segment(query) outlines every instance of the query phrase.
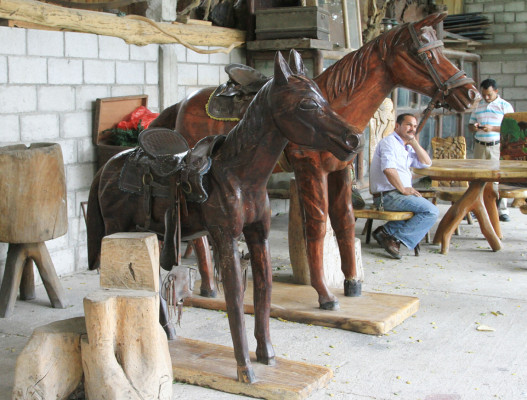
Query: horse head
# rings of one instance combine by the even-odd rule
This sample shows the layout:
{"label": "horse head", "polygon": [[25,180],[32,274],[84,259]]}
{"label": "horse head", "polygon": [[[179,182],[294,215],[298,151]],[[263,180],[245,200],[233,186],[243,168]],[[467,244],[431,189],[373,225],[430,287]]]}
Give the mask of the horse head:
{"label": "horse head", "polygon": [[291,50],[291,68],[286,62],[280,52],[275,55],[274,76],[271,89],[274,101],[271,106],[274,120],[284,136],[294,143],[306,147],[318,150],[329,151],[339,159],[343,161],[348,161],[361,149],[361,131],[348,124],[343,118],[333,111],[315,83],[305,75],[305,69],[301,58],[297,51]]}
{"label": "horse head", "polygon": [[402,86],[422,93],[430,97],[441,106],[461,112],[473,107],[481,98],[473,80],[467,77],[464,71],[460,71],[443,53],[444,46],[442,41],[437,39],[436,33],[432,26],[438,24],[446,17],[448,13],[437,13],[428,16],[415,23],[406,23],[389,31],[377,38],[380,48],[382,61],[389,62],[393,79],[397,86]]}

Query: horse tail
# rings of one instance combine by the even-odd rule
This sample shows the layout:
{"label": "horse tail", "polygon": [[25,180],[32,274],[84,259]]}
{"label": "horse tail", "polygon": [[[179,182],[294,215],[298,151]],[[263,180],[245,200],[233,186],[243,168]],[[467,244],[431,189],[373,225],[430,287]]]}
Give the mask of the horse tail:
{"label": "horse tail", "polygon": [[105,234],[105,227],[100,207],[98,194],[101,175],[103,168],[101,168],[94,177],[90,188],[86,221],[87,229],[88,266],[90,270],[98,269],[100,266],[100,256],[102,239]]}
{"label": "horse tail", "polygon": [[181,103],[177,103],[167,108],[162,112],[160,114],[155,120],[150,123],[149,128],[158,127],[162,127],[174,130],[176,125],[176,122],[180,106]]}

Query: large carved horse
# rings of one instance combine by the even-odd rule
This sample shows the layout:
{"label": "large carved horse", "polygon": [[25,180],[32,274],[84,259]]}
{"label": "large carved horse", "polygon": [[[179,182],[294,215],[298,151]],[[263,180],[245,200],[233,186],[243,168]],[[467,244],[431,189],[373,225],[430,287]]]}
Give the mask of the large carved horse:
{"label": "large carved horse", "polygon": [[[207,175],[208,199],[202,203],[187,201],[187,214],[181,213],[181,230],[183,238],[190,239],[209,234],[212,240],[216,267],[220,270],[224,288],[229,322],[238,369],[238,379],[243,382],[253,382],[255,378],[250,362],[245,329],[243,304],[244,286],[238,250],[237,240],[243,232],[249,249],[254,285],[255,330],[257,361],[267,364],[274,364],[274,354],[269,333],[269,323],[272,277],[268,240],[271,213],[265,186],[281,153],[289,141],[311,148],[329,152],[344,162],[351,159],[360,146],[360,131],[355,130],[331,109],[315,84],[302,73],[302,65],[295,66],[292,71],[279,52],[275,59],[274,78],[265,84],[253,100],[243,118],[211,156],[212,164]],[[145,214],[142,210],[142,196],[120,191],[118,184],[120,174],[127,156],[127,151],[113,157],[103,168],[90,193],[88,236],[91,244],[90,263],[95,260],[103,235],[119,231],[130,231],[145,224]],[[162,232],[168,199],[153,198],[151,227]]]}
{"label": "large carved horse", "polygon": [[[460,112],[472,107],[480,97],[471,80],[444,56],[442,42],[438,40],[432,26],[442,21],[447,13],[431,15],[415,23],[406,23],[387,32],[343,58],[314,79],[331,106],[352,125],[362,131],[384,99],[395,87],[404,87],[434,98],[434,103]],[[337,239],[341,258],[341,268],[345,277],[344,290],[346,296],[360,295],[360,284],[358,280],[354,252],[355,223],[351,201],[351,187],[350,162],[341,161],[328,152],[307,149],[291,142],[284,151],[293,167],[305,216],[305,230],[307,242],[307,257],[310,269],[311,283],[318,293],[319,306],[324,309],[339,309],[338,301],[326,285],[323,275],[323,244],[326,222],[328,214]],[[205,107],[214,88],[207,88],[199,91],[161,113],[151,126],[163,126],[175,129],[182,133],[191,145],[204,136],[228,132],[236,122],[214,120],[207,115]]]}

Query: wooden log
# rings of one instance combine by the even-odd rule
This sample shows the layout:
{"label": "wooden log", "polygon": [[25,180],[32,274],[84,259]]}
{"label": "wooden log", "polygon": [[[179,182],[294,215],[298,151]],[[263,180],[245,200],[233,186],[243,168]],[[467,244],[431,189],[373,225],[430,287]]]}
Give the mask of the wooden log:
{"label": "wooden log", "polygon": [[[307,257],[306,243],[304,231],[303,214],[299,200],[297,190],[296,181],[292,179],[290,185],[290,205],[289,214],[288,235],[290,259],[293,271],[293,282],[300,284],[309,285],[311,284],[309,267]],[[334,288],[342,288],[344,283],[344,275],[341,270],[341,263],[340,254],[336,237],[329,221],[326,225],[326,234],[324,240],[324,278],[328,286]],[[358,277],[359,280],[363,280],[363,271],[361,257],[361,250],[360,239],[355,239],[355,253]]]}
{"label": "wooden log", "polygon": [[114,234],[104,237],[102,241],[101,254],[100,282],[101,288],[111,288],[124,289],[147,290],[155,292],[159,292],[159,248],[157,236],[153,233],[133,232],[123,232]]}
{"label": "wooden log", "polygon": [[37,243],[56,238],[65,234],[68,228],[66,186],[62,153],[60,145],[51,143],[32,143],[29,148],[22,144],[4,147],[0,148],[0,173],[2,177],[0,181],[0,216],[0,241],[11,243]]}
{"label": "wooden log", "polygon": [[87,334],[81,341],[82,362],[84,367],[86,398],[112,400],[126,399],[130,400],[149,399],[170,400],[172,396],[172,365],[166,335],[158,321],[159,309],[158,294],[150,291],[138,290],[98,290],[84,299]]}
{"label": "wooden log", "polygon": [[33,399],[67,399],[70,394],[74,392],[81,382],[83,375],[80,344],[81,336],[86,333],[84,317],[79,317],[55,322],[35,329],[31,337],[17,359],[15,373],[15,379],[12,396],[12,400]]}
{"label": "wooden log", "polygon": [[[0,5],[0,18],[29,22],[52,27],[81,32],[91,33],[122,38],[127,44],[144,45],[155,43],[163,44],[178,43],[174,38],[163,33],[153,26],[143,21],[120,17],[113,14],[84,10],[75,10],[31,0],[1,0]],[[162,23],[157,23],[162,29],[194,46],[211,46],[228,47],[236,42],[245,42],[245,31],[227,28],[196,25]]]}

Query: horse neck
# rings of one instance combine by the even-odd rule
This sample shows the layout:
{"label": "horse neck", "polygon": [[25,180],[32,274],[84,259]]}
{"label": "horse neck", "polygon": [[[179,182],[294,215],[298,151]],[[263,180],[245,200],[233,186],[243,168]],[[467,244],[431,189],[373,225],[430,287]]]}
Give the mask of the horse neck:
{"label": "horse neck", "polygon": [[221,147],[215,161],[225,174],[237,178],[241,185],[245,183],[252,187],[265,186],[280,156],[288,141],[275,124],[268,101],[268,90],[271,85],[266,85],[253,100],[241,121],[230,131],[225,141]]}
{"label": "horse neck", "polygon": [[350,53],[325,71],[315,79],[321,90],[333,109],[360,130],[365,128],[373,115],[386,97],[396,86],[388,66],[381,55],[380,40],[373,40],[354,52]]}

